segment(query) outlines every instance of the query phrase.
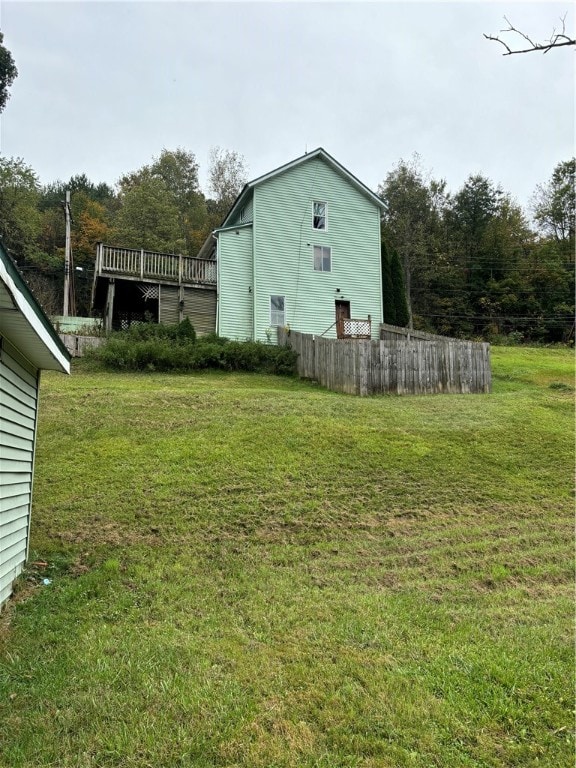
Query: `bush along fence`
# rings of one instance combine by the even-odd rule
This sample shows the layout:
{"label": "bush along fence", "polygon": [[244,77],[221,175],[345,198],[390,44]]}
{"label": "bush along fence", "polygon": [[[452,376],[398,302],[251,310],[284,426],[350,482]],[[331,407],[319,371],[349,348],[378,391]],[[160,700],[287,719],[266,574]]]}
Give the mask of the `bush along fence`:
{"label": "bush along fence", "polygon": [[[288,345],[298,353],[298,372],[301,377],[313,379],[330,390],[363,396],[386,393],[402,394],[471,393],[490,393],[491,387],[490,345],[438,336],[431,338],[414,338],[415,332],[400,328],[405,334],[396,334],[396,338],[385,338],[378,341],[329,339],[282,329],[278,329],[278,343]],[[397,327],[383,325],[384,329]]]}

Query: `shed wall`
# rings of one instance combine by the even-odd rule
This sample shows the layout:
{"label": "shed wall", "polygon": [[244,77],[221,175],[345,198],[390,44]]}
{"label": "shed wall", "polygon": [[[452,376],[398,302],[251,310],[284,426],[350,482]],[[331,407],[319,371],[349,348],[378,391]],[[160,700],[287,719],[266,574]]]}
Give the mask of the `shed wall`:
{"label": "shed wall", "polygon": [[184,316],[189,318],[198,335],[203,335],[209,333],[214,333],[216,328],[216,290],[203,289],[199,288],[184,288]]}
{"label": "shed wall", "polygon": [[159,322],[166,324],[175,324],[179,322],[180,314],[179,304],[181,292],[184,303],[183,310],[183,316],[189,318],[198,335],[215,332],[216,324],[216,290],[207,289],[171,286],[161,284],[160,289]]}
{"label": "shed wall", "polygon": [[160,285],[159,290],[159,322],[168,325],[176,325],[179,321],[179,290],[177,286],[164,285]]}
{"label": "shed wall", "polygon": [[22,570],[27,554],[31,506],[33,466],[38,398],[38,372],[5,340],[0,338],[0,606],[11,595],[13,582]]}

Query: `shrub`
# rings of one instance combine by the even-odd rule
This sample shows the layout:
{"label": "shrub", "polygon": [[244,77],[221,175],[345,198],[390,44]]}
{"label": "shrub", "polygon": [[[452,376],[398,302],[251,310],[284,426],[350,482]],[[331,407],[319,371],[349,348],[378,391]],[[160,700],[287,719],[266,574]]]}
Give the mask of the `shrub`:
{"label": "shrub", "polygon": [[185,318],[181,323],[173,325],[166,325],[152,322],[134,323],[126,330],[114,332],[110,338],[123,339],[134,341],[153,340],[153,339],[186,340],[193,343],[196,338],[196,333],[189,319]]}
{"label": "shrub", "polygon": [[180,324],[172,326],[150,323],[134,324],[127,330],[111,334],[103,345],[87,351],[87,358],[109,369],[128,371],[186,371],[206,369],[220,369],[230,371],[247,371],[271,373],[281,375],[295,375],[297,354],[288,347],[280,347],[254,342],[236,342],[211,334],[198,338],[190,321],[186,319]]}
{"label": "shrub", "polygon": [[203,344],[213,344],[224,345],[228,343],[229,339],[219,336],[215,333],[210,333],[203,336],[201,340]]}
{"label": "shrub", "polygon": [[196,332],[189,319],[190,318],[186,318],[176,326],[176,338],[180,340],[185,340],[193,343],[196,339]]}

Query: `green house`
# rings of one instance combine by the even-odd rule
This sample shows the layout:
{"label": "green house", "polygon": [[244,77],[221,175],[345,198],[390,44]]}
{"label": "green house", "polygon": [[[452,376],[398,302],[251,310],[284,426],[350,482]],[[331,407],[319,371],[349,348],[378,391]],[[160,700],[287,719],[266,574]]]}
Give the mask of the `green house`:
{"label": "green house", "polygon": [[70,373],[70,356],[50,322],[40,307],[9,256],[0,243],[0,608],[10,595],[13,583],[22,570],[28,554],[40,372],[46,369]]}
{"label": "green house", "polygon": [[380,244],[380,221],[383,205],[379,198],[323,149],[319,148],[246,184],[221,226],[212,233],[198,254],[200,258],[215,259],[217,266],[217,296],[216,329],[222,337],[276,342],[276,327],[281,326],[305,333],[345,338],[373,336],[378,339],[379,325],[383,319]]}

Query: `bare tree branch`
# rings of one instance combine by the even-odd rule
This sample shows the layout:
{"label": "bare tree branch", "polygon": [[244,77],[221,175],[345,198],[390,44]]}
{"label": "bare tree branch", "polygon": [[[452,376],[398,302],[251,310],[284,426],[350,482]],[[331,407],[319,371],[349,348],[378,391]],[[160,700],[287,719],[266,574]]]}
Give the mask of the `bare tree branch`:
{"label": "bare tree branch", "polygon": [[513,33],[519,36],[528,43],[531,47],[513,50],[507,42],[499,37],[485,34],[484,37],[489,40],[498,42],[505,47],[506,52],[501,55],[507,56],[514,54],[526,53],[536,51],[540,51],[546,53],[553,48],[576,45],[576,39],[569,37],[566,33],[566,15],[560,19],[562,23],[562,30],[558,33],[554,27],[552,33],[549,39],[541,43],[535,42],[525,33],[520,30],[516,29],[506,17],[503,19],[509,24],[507,28],[500,30],[501,34]]}

